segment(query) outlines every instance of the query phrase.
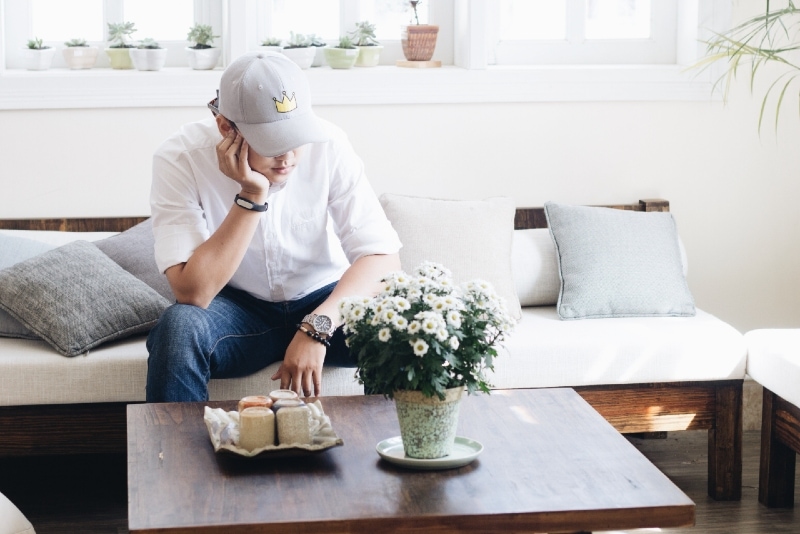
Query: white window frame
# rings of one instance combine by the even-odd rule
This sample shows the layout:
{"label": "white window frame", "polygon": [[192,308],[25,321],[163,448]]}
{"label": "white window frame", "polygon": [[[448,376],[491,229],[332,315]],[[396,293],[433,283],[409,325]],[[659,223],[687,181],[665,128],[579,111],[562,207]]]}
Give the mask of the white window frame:
{"label": "white window frame", "polygon": [[[440,27],[439,39],[452,43],[452,64],[438,69],[412,69],[389,66],[335,70],[325,67],[306,70],[315,105],[535,102],[568,101],[709,101],[715,75],[713,71],[686,71],[704,53],[700,39],[709,37],[711,31],[723,31],[730,26],[730,0],[679,0],[677,57],[675,64],[600,66],[596,65],[494,66],[489,64],[486,44],[488,0],[435,0],[443,6],[435,15]],[[36,72],[5,68],[5,35],[0,27],[0,109],[58,109],[71,108],[204,106],[218,86],[221,69],[194,72],[186,67],[166,69],[154,74],[98,68],[83,71],[56,69]],[[225,1],[224,28],[233,28],[237,31],[223,31],[224,64],[250,50],[258,41],[257,0]],[[0,0],[0,11],[11,0]]]}
{"label": "white window frame", "polygon": [[516,40],[502,41],[499,36],[499,11],[491,10],[486,14],[488,58],[490,64],[501,65],[632,64],[674,64],[676,60],[676,30],[678,5],[675,1],[651,0],[651,36],[646,39],[611,39],[591,40],[585,38],[583,21],[587,0],[567,0],[565,13],[567,20],[565,40]]}

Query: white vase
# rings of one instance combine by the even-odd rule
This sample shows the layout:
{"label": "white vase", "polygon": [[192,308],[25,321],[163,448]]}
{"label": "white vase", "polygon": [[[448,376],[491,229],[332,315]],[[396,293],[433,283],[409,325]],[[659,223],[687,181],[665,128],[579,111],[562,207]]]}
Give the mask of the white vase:
{"label": "white vase", "polygon": [[96,61],[99,51],[99,47],[89,46],[79,46],[77,47],[67,47],[61,50],[68,68],[76,70],[81,69],[89,69],[93,67]]}
{"label": "white vase", "polygon": [[25,49],[25,64],[27,70],[46,70],[50,68],[56,49],[52,47],[39,49]]}
{"label": "white vase", "polygon": [[282,53],[297,64],[302,69],[307,69],[311,67],[316,53],[316,47],[304,47],[302,48],[283,48]]}
{"label": "white vase", "polygon": [[167,49],[162,48],[156,49],[140,49],[131,49],[130,54],[133,65],[137,70],[144,71],[158,71],[165,65],[167,54]]}
{"label": "white vase", "polygon": [[315,49],[315,55],[311,67],[319,67],[325,65],[325,54],[324,49],[325,51],[326,46],[316,46]]}
{"label": "white vase", "polygon": [[393,395],[405,453],[409,457],[423,459],[443,458],[451,453],[455,440],[461,399],[464,391],[464,386],[446,390],[445,400],[440,400],[438,396],[426,397],[420,391],[396,390]]}
{"label": "white vase", "polygon": [[195,70],[210,70],[216,67],[221,53],[221,49],[216,47],[212,48],[208,48],[196,49],[191,47],[187,47],[188,61],[191,68]]}

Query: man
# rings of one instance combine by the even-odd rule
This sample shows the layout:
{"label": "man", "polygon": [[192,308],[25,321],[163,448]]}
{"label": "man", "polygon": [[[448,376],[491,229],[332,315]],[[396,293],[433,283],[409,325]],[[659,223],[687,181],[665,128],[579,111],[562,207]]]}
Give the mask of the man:
{"label": "man", "polygon": [[154,156],[151,202],[157,264],[167,277],[178,302],[166,310],[148,337],[147,402],[207,400],[209,379],[246,376],[282,359],[273,380],[303,396],[320,396],[323,363],[354,366],[339,326],[338,301],[345,296],[376,294],[381,277],[400,268],[398,252],[401,246],[364,174],[363,164],[341,130],[315,116],[311,109],[309,89],[302,70],[282,54],[262,53],[240,56],[223,73],[217,98],[209,104],[215,118],[186,125],[159,147]]}

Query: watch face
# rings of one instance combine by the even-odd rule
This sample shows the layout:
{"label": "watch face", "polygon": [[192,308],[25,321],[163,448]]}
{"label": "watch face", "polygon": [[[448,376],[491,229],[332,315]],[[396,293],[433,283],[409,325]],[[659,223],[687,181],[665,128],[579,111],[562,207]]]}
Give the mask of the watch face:
{"label": "watch face", "polygon": [[333,325],[332,320],[327,316],[323,315],[319,315],[314,318],[314,320],[312,324],[317,332],[329,334],[333,329]]}

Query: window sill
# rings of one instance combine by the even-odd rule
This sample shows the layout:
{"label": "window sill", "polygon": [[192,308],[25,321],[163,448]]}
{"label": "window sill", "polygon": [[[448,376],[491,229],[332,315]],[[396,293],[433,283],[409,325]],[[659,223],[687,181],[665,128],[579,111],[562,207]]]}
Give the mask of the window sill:
{"label": "window sill", "polygon": [[[336,70],[324,67],[307,70],[315,105],[409,104],[599,101],[706,101],[712,98],[710,76],[706,73],[688,72],[680,65],[634,66],[583,66],[491,67],[484,70],[470,70],[457,67],[418,69],[385,66]],[[169,68],[156,72],[125,71],[98,68],[82,71],[51,69],[46,71],[0,70],[0,109],[52,109],[126,107],[181,107],[202,106],[214,95],[222,70],[196,71],[185,68]]]}

